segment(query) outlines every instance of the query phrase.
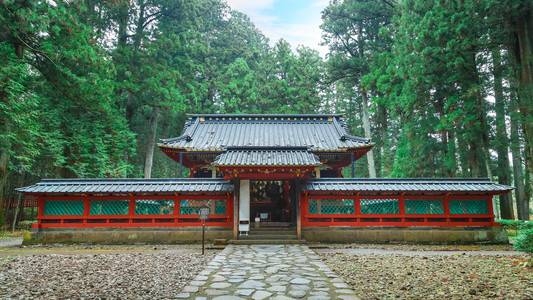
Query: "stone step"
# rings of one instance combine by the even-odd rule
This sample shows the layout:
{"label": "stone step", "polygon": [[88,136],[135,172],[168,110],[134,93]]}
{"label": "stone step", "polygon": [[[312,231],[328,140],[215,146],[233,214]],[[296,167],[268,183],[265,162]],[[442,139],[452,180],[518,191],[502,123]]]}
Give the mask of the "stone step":
{"label": "stone step", "polygon": [[285,231],[267,230],[260,230],[262,231],[256,230],[251,230],[249,233],[252,235],[264,235],[262,234],[269,235],[296,235],[297,233],[297,231],[296,230],[292,231]]}
{"label": "stone step", "polygon": [[238,238],[241,239],[245,239],[249,240],[253,239],[258,240],[267,240],[271,239],[276,240],[286,240],[297,239],[297,235],[296,233],[292,234],[284,234],[278,233],[270,234],[260,233],[262,234],[256,233],[251,233],[247,236],[242,236]]}
{"label": "stone step", "polygon": [[305,244],[306,240],[293,239],[289,240],[275,240],[271,239],[265,240],[244,240],[240,239],[238,240],[231,240],[230,239],[229,244],[242,245],[250,245],[271,244]]}

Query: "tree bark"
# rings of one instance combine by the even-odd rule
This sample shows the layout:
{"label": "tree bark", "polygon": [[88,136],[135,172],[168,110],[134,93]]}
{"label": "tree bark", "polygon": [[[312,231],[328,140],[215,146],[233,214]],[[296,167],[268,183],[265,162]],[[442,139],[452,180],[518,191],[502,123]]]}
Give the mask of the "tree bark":
{"label": "tree bark", "polygon": [[[503,91],[502,76],[501,56],[499,47],[495,47],[492,51],[494,84],[495,98],[496,126],[496,150],[498,157],[498,170],[497,168],[498,183],[505,185],[511,185],[511,175],[509,159],[509,142],[507,134],[506,121],[506,110],[505,99]],[[502,219],[514,219],[514,213],[511,194],[509,192],[499,195],[501,215]]]}
{"label": "tree bark", "polygon": [[[514,43],[511,44],[509,52],[514,59],[516,70],[515,74],[518,85],[518,108],[522,115],[522,127],[524,134],[525,147],[528,170],[530,178],[533,178],[533,120],[531,117],[533,114],[533,9],[530,5],[522,14],[517,16],[512,20],[512,24],[516,29]],[[533,189],[533,184],[530,188]]]}
{"label": "tree bark", "polygon": [[157,125],[159,117],[160,107],[153,107],[152,111],[152,115],[150,119],[150,133],[147,142],[147,146],[145,158],[144,173],[144,178],[151,178],[151,174],[153,161],[153,157],[155,145],[157,130]]}
{"label": "tree bark", "polygon": [[448,175],[451,178],[455,177],[457,173],[457,161],[456,152],[457,154],[456,141],[455,132],[452,130],[448,130],[447,133],[448,137],[447,141],[447,155],[445,159]]}
{"label": "tree bark", "polygon": [[[368,101],[366,91],[363,91],[362,96],[363,124],[365,135],[366,138],[370,138],[371,134],[370,129],[370,124],[368,113]],[[369,175],[370,178],[376,178],[376,173],[374,159],[373,152],[371,149],[367,154],[368,165]]]}
{"label": "tree bark", "polygon": [[9,172],[9,160],[10,158],[7,152],[8,151],[3,151],[0,155],[0,227],[5,225],[4,213],[3,208],[4,210],[5,197],[6,191],[7,179]]}
{"label": "tree bark", "polygon": [[[368,96],[366,90],[361,86],[362,101],[363,123],[364,130],[366,139],[371,137],[370,124],[368,112]],[[373,151],[371,150],[366,154],[368,162],[369,178],[376,178],[376,172],[374,160]],[[358,49],[358,53],[359,59],[364,60],[363,38],[362,28],[362,24],[359,24],[358,29],[359,34]],[[363,76],[360,74],[360,78]]]}
{"label": "tree bark", "polygon": [[[379,161],[380,161],[379,174],[380,177],[386,177],[392,171],[391,168],[393,164],[391,160],[392,155],[390,155],[389,151],[390,147],[389,142],[389,137],[388,118],[387,120],[388,115],[387,108],[383,105],[378,105],[379,111],[378,115],[379,117],[380,128],[381,142],[382,145],[380,150],[380,154]],[[376,177],[378,174],[377,169],[376,171]]]}
{"label": "tree bark", "polygon": [[[17,198],[17,202],[16,206],[14,210],[14,215],[13,217],[12,230],[10,231],[14,232],[16,228],[16,226],[18,222],[18,215],[21,210],[21,207],[23,208],[23,204],[22,202],[22,207],[21,205],[22,194],[20,193],[18,193]],[[20,181],[19,186],[22,186],[24,182],[24,174],[21,174],[20,177]]]}
{"label": "tree bark", "polygon": [[519,113],[516,109],[516,97],[515,93],[511,93],[512,98],[510,115],[511,123],[511,141],[510,146],[512,155],[513,169],[515,192],[517,207],[518,220],[529,220],[529,200],[525,191],[524,178],[522,166],[522,160],[520,150],[519,125]]}

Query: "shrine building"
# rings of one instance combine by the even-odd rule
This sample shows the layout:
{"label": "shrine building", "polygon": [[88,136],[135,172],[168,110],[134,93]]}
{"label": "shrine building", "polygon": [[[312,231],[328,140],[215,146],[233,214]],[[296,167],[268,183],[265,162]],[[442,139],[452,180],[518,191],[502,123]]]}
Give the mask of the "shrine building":
{"label": "shrine building", "polygon": [[[202,222],[198,217],[199,208],[205,204],[211,209],[206,224],[207,239],[222,239],[234,243],[296,243],[306,241],[339,242],[418,242],[443,243],[506,242],[507,236],[495,221],[492,204],[493,196],[510,192],[512,187],[496,184],[487,179],[432,179],[428,178],[398,179],[383,178],[369,179],[354,178],[354,162],[364,156],[374,145],[369,139],[351,136],[341,115],[189,115],[181,136],[164,140],[158,145],[163,152],[179,164],[179,179],[45,179],[34,185],[17,189],[25,195],[37,198],[39,205],[37,222],[25,237],[25,243],[60,242],[126,243],[141,242],[183,242],[201,240]],[[341,171],[347,166],[352,178],[344,178]]]}

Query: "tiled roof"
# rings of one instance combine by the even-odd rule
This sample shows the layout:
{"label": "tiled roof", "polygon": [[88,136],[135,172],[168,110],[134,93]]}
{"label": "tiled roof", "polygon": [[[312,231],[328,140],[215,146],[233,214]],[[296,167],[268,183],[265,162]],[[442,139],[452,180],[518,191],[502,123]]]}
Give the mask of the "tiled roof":
{"label": "tiled roof", "polygon": [[491,182],[489,179],[472,179],[468,178],[446,179],[429,179],[425,178],[407,179],[393,179],[385,178],[373,179],[326,178],[322,179],[316,179],[308,180],[302,185],[302,190],[307,191],[350,191],[373,192],[387,192],[391,191],[410,192],[484,192],[503,193],[511,191],[512,187]]}
{"label": "tiled roof", "polygon": [[183,133],[180,137],[164,140],[158,145],[163,148],[183,149],[189,151],[223,151],[225,147],[309,147],[311,151],[343,151],[356,148],[371,148],[374,144],[368,139],[351,136],[348,132],[341,115],[190,115],[190,119],[186,123]]}
{"label": "tiled roof", "polygon": [[305,166],[309,167],[320,166],[322,164],[317,156],[306,149],[292,148],[279,148],[275,149],[271,148],[261,148],[256,147],[248,149],[244,148],[229,149],[218,156],[212,164],[214,166],[248,166],[253,167],[276,166]]}
{"label": "tiled roof", "polygon": [[40,182],[34,185],[16,189],[17,191],[30,194],[49,193],[71,194],[84,193],[139,193],[162,192],[226,192],[233,191],[233,186],[229,180],[204,178],[198,179],[193,179],[187,178],[185,179],[44,179]]}

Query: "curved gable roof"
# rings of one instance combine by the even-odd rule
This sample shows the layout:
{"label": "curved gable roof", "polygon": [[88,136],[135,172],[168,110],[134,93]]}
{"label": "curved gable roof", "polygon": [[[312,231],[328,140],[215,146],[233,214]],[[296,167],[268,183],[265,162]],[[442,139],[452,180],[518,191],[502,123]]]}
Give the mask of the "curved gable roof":
{"label": "curved gable roof", "polygon": [[221,152],[226,147],[307,147],[313,152],[318,151],[335,152],[358,148],[370,148],[374,145],[369,139],[357,137],[350,135],[341,115],[217,115],[191,115],[185,126],[183,133],[180,137],[164,140],[157,146],[164,148],[182,149],[188,151],[206,151]]}

